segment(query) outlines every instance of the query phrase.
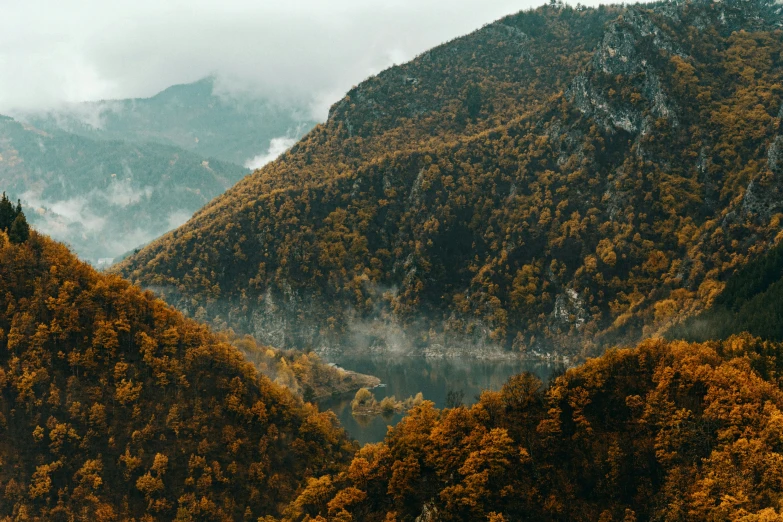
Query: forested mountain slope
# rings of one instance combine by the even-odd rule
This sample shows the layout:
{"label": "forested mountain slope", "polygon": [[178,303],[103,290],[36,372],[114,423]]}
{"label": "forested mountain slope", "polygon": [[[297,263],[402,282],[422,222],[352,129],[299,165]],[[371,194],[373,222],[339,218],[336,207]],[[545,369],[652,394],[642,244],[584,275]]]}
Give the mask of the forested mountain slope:
{"label": "forested mountain slope", "polygon": [[723,290],[716,298],[711,307],[674,325],[667,333],[667,337],[699,341],[711,339],[724,339],[732,335],[746,332],[769,340],[783,341],[783,243],[780,243],[764,255],[741,267],[728,279]]}
{"label": "forested mountain slope", "polygon": [[308,479],[308,486],[286,512],[283,521],[342,521],[385,522],[422,520],[443,521],[577,521],[592,522],[679,521],[772,522],[783,517],[783,412],[783,394],[779,385],[783,347],[743,335],[721,343],[692,344],[648,339],[635,349],[613,350],[565,373],[545,388],[531,373],[512,377],[500,392],[484,392],[476,405],[437,411],[429,402],[415,409],[389,432],[384,443],[364,446],[343,473]]}
{"label": "forested mountain slope", "polygon": [[142,285],[155,288],[188,314],[203,306],[207,315],[275,345],[321,348],[352,345],[481,353],[490,347],[518,352],[574,354],[664,331],[678,318],[710,304],[734,269],[766,251],[781,228],[783,51],[782,6],[769,0],[710,2],[701,0],[591,9],[551,6],[510,16],[367,80],[332,107],[328,121],[311,132],[279,160],[258,171],[204,208],[190,221],[121,264],[121,272]]}
{"label": "forested mountain slope", "polygon": [[354,451],[332,413],[320,413],[256,371],[228,341],[116,276],[99,274],[70,254],[66,248],[35,232],[24,242],[14,243],[0,230],[0,520],[60,521],[251,520],[274,513],[292,499],[305,477],[338,471]]}
{"label": "forested mountain slope", "polygon": [[783,365],[783,347],[745,335],[703,344],[649,340],[634,349],[613,350],[563,374],[546,387],[531,374],[516,375],[498,392],[483,392],[477,405],[439,411],[426,401],[389,432],[384,443],[367,445],[356,453],[331,413],[319,413],[261,375],[228,342],[117,276],[100,274],[71,255],[66,248],[34,232],[26,239],[12,241],[0,230],[0,520],[95,520],[99,521],[214,520],[368,522],[420,520],[469,521],[546,520],[707,520],[759,522],[780,519],[783,482],[783,395],[779,376]]}
{"label": "forested mountain slope", "polygon": [[80,103],[41,113],[28,113],[19,115],[22,120],[47,131],[61,130],[96,140],[115,140],[141,143],[154,142],[188,150],[200,156],[214,158],[240,165],[268,151],[272,140],[279,137],[297,138],[316,124],[309,116],[307,104],[300,102],[277,103],[248,93],[223,93],[212,76],[196,82],[172,86],[152,97]]}
{"label": "forested mountain slope", "polygon": [[20,196],[28,207],[27,218],[41,230],[62,241],[69,243],[81,257],[94,263],[100,258],[112,258],[149,241],[183,223],[197,210],[246,175],[250,171],[239,166],[203,157],[179,148],[152,143],[129,143],[118,141],[93,140],[59,130],[45,131],[0,115],[0,189]]}

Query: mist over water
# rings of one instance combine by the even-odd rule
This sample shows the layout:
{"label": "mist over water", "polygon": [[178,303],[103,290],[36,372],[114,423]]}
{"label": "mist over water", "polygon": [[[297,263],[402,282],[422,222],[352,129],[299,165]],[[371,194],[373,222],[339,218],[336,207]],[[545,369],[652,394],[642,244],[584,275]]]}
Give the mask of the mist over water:
{"label": "mist over water", "polygon": [[[463,405],[473,405],[483,390],[499,390],[511,376],[527,371],[533,373],[546,382],[554,370],[554,366],[546,362],[523,360],[481,360],[473,358],[430,358],[411,356],[377,355],[362,355],[353,354],[332,357],[330,361],[346,369],[379,377],[385,386],[372,390],[378,401],[392,395],[401,400],[422,391],[425,400],[433,401],[438,409],[446,406],[449,391],[463,392]],[[389,427],[395,425],[403,418],[403,413],[390,416],[353,416],[351,406],[352,395],[328,399],[320,402],[321,408],[334,411],[349,435],[361,444],[378,442],[383,440]]]}

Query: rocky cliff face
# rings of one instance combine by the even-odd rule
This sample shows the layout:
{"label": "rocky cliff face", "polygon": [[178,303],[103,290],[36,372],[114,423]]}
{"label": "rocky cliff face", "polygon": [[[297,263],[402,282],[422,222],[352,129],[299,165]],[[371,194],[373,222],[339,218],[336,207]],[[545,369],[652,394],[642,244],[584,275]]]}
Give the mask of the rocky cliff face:
{"label": "rocky cliff face", "polygon": [[653,334],[711,302],[732,270],[766,249],[778,231],[781,93],[781,6],[771,1],[666,3],[593,9],[547,7],[506,18],[362,83],[333,107],[329,118],[276,163],[255,173],[199,213],[191,222],[142,251],[120,269],[141,284],[177,289],[171,300],[187,310],[204,303],[208,315],[273,343],[326,350],[349,347],[440,353],[570,355]]}

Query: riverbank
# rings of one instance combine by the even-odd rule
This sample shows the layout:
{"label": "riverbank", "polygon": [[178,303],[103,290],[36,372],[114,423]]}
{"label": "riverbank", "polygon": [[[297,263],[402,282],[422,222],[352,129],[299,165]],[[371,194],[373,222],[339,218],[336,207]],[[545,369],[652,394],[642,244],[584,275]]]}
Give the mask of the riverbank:
{"label": "riverbank", "polygon": [[531,351],[522,353],[503,350],[496,347],[454,346],[447,347],[440,344],[434,344],[419,350],[406,349],[400,350],[385,346],[371,346],[361,350],[353,348],[347,349],[332,347],[322,347],[315,351],[323,360],[339,360],[344,358],[383,357],[390,357],[395,358],[404,357],[434,359],[458,359],[482,361],[518,361],[536,363],[543,363],[555,365],[573,366],[577,363],[573,357],[537,351]]}
{"label": "riverbank", "polygon": [[373,389],[381,386],[381,379],[375,376],[348,370],[333,364],[328,366],[336,371],[335,376],[324,382],[314,390],[312,400],[317,401],[332,397],[337,397],[351,394],[361,389]]}
{"label": "riverbank", "polygon": [[[469,405],[475,403],[477,397],[485,390],[499,390],[511,376],[528,371],[534,373],[545,383],[557,366],[545,361],[533,361],[517,359],[502,359],[498,360],[467,358],[434,358],[384,354],[364,354],[360,355],[343,355],[329,360],[343,368],[378,377],[382,385],[369,390],[379,405],[386,397],[407,398],[421,392],[425,400],[431,401],[439,408],[447,407],[451,402],[448,397],[459,396],[462,404]],[[349,393],[317,401],[322,410],[330,409],[334,412],[347,432],[361,444],[383,440],[389,426],[393,426],[403,418],[404,413],[395,411],[391,414],[369,415],[355,414],[351,404],[355,396]]]}

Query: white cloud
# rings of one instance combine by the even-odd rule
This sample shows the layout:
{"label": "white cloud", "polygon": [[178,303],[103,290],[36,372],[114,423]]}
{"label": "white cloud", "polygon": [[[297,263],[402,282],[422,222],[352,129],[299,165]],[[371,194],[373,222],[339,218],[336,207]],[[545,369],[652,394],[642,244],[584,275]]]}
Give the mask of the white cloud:
{"label": "white cloud", "polygon": [[136,189],[131,186],[130,180],[126,180],[116,181],[111,184],[108,190],[99,192],[96,195],[103,198],[109,203],[114,206],[121,207],[125,207],[138,202],[145,198],[149,198],[153,192],[153,187],[144,187],[140,189]]}
{"label": "white cloud", "polygon": [[[105,231],[111,224],[107,216],[97,214],[94,210],[96,203],[102,200],[114,207],[123,208],[139,202],[144,198],[149,198],[153,192],[153,187],[145,187],[138,189],[133,188],[129,180],[114,181],[106,190],[94,189],[83,195],[60,200],[51,200],[43,198],[32,190],[22,195],[22,199],[25,205],[34,211],[33,219],[40,230],[58,239],[67,240],[72,231],[73,225],[79,225],[80,229],[87,233],[100,233]],[[177,223],[173,228],[182,223]]]}
{"label": "white cloud", "polygon": [[167,224],[168,230],[171,230],[177,228],[187,222],[191,217],[192,213],[185,210],[178,210],[169,214],[167,220]]}
{"label": "white cloud", "polygon": [[290,0],[286,2],[247,0],[85,0],[3,0],[0,29],[0,113],[14,109],[35,110],[86,100],[149,96],[173,84],[193,81],[213,73],[222,79],[223,89],[250,91],[280,100],[291,98],[311,100],[319,118],[325,118],[328,106],[339,99],[351,86],[395,63],[400,63],[433,46],[473,30],[500,17],[544,2],[532,0],[344,0]]}
{"label": "white cloud", "polygon": [[[36,229],[60,241],[73,246],[91,262],[96,263],[100,257],[116,257],[140,245],[145,244],[162,234],[183,224],[192,216],[192,212],[183,209],[171,211],[164,219],[149,226],[144,226],[128,221],[127,216],[118,217],[114,211],[139,202],[153,193],[153,187],[134,189],[127,180],[115,181],[107,190],[95,189],[84,195],[61,200],[49,200],[32,191],[23,194],[21,198],[29,219]],[[101,202],[106,202],[115,207],[107,209]],[[104,212],[95,209],[100,207]]]}
{"label": "white cloud", "polygon": [[[82,225],[86,231],[93,232],[97,232],[103,230],[106,224],[106,218],[98,216],[91,212],[85,198],[79,197],[61,201],[54,202],[49,205],[51,213],[46,216],[54,215],[55,219],[51,222],[56,231],[61,228],[66,228],[73,224],[78,223]],[[57,215],[62,219],[56,219]]]}
{"label": "white cloud", "polygon": [[287,137],[278,137],[272,139],[267,152],[256,156],[253,158],[246,161],[244,167],[252,169],[258,169],[273,161],[295,144],[298,140],[297,138]]}

